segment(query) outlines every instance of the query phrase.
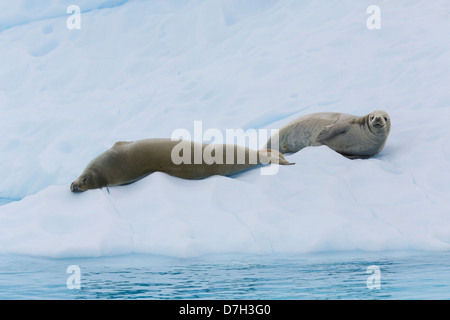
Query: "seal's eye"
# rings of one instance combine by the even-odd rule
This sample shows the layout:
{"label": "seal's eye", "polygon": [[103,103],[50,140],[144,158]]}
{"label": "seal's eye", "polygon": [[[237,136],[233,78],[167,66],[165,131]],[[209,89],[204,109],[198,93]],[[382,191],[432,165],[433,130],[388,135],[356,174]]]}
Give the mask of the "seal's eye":
{"label": "seal's eye", "polygon": [[388,120],[386,116],[384,116],[384,120],[387,121]]}
{"label": "seal's eye", "polygon": [[374,118],[374,116],[372,114],[370,117],[371,122]]}
{"label": "seal's eye", "polygon": [[88,177],[84,177],[82,180],[82,183],[85,184],[89,181]]}

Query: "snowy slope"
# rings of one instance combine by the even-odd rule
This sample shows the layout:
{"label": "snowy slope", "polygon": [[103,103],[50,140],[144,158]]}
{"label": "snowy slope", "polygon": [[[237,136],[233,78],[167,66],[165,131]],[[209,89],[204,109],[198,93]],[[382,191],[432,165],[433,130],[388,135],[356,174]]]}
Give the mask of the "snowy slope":
{"label": "snowy slope", "polygon": [[[66,25],[68,1],[5,1],[0,4],[0,156],[0,198],[20,200],[0,207],[0,252],[50,256],[94,256],[134,252],[155,253],[179,256],[228,252],[308,252],[338,250],[390,250],[405,249],[450,250],[450,170],[450,130],[447,123],[450,116],[450,3],[445,0],[425,1],[380,1],[382,30],[369,30],[366,25],[368,1],[225,0],[219,1],[77,1],[82,11],[81,30],[67,30]],[[201,120],[204,129],[276,129],[305,113],[335,111],[363,115],[375,109],[385,109],[392,117],[392,130],[385,148],[376,158],[365,160],[348,160],[324,147],[306,149],[287,157],[296,166],[280,166],[277,175],[263,176],[258,169],[231,177],[214,177],[199,181],[185,181],[157,173],[132,185],[76,194],[69,193],[69,185],[91,159],[117,141],[170,136],[178,127],[193,131],[194,121]]]}

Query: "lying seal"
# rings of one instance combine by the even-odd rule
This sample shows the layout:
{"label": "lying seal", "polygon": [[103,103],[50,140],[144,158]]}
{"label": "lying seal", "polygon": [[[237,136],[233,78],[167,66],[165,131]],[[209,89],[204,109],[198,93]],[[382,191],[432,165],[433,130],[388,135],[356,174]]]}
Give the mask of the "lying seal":
{"label": "lying seal", "polygon": [[198,179],[216,175],[222,175],[229,176],[262,164],[274,163],[285,164],[290,164],[278,151],[268,150],[256,151],[245,147],[230,145],[215,145],[205,144],[183,140],[173,141],[169,139],[146,139],[133,142],[116,142],[114,146],[98,156],[89,163],[81,175],[70,186],[71,191],[78,192],[109,186],[122,185],[132,183],[156,171],[163,172],[170,175],[186,179]]}
{"label": "lying seal", "polygon": [[[390,131],[390,119],[388,114],[383,111],[375,111],[362,117],[341,113],[317,113],[304,116],[293,121],[284,127],[279,132],[279,151],[282,153],[291,153],[296,152],[308,146],[315,146],[326,145],[337,152],[348,158],[353,159],[361,158],[362,159],[369,158],[376,155],[383,149]],[[273,136],[267,142],[267,148],[271,148]]]}

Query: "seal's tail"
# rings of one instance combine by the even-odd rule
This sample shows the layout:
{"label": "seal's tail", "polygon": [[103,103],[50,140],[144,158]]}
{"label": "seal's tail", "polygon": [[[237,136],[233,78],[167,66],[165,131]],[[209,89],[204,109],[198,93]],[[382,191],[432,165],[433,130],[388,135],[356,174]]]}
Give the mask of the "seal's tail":
{"label": "seal's tail", "polygon": [[259,152],[260,162],[264,164],[275,163],[282,165],[291,165],[296,164],[290,162],[286,160],[282,154],[278,151],[270,149],[265,149],[267,150],[260,150]]}

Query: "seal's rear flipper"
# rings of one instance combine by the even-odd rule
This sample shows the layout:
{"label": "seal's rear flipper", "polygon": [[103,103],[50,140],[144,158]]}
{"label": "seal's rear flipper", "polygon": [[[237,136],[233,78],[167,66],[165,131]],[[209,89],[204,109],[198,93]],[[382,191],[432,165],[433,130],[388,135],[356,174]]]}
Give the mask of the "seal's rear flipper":
{"label": "seal's rear flipper", "polygon": [[268,150],[261,150],[259,151],[260,159],[261,163],[265,164],[272,163],[276,163],[282,165],[291,165],[296,164],[290,162],[286,160],[282,154],[278,151],[270,149],[266,149]]}

